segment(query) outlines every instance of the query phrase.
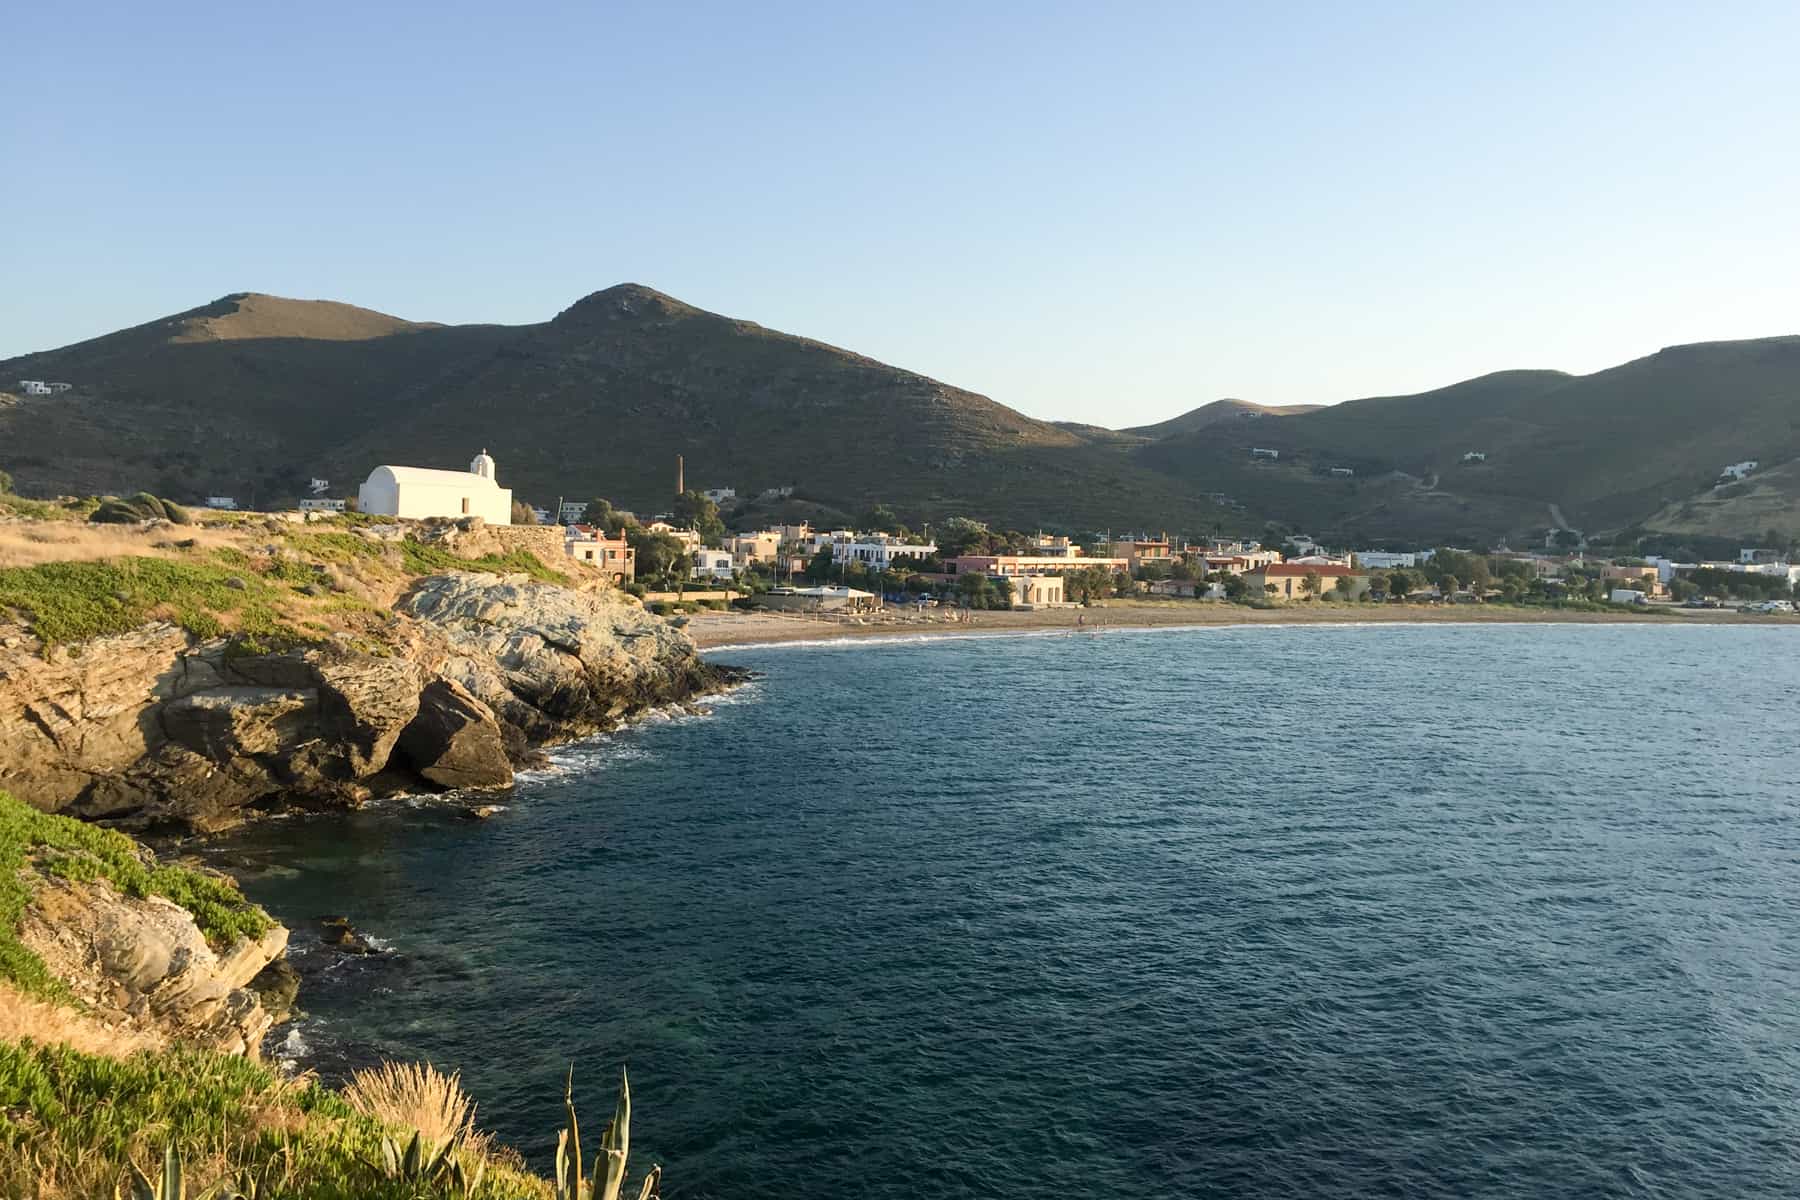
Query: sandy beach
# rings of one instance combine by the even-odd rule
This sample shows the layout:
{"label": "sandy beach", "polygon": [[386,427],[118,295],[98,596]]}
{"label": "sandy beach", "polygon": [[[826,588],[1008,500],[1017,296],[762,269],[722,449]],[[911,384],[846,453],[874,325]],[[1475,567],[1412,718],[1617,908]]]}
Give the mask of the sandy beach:
{"label": "sandy beach", "polygon": [[1091,628],[1172,628],[1193,626],[1406,623],[1669,623],[1674,621],[1725,624],[1773,623],[1800,626],[1800,617],[1741,613],[1735,611],[1662,608],[1649,613],[1591,612],[1497,605],[1351,604],[1315,603],[1260,609],[1214,601],[1114,601],[1093,608],[1028,611],[979,611],[968,615],[950,610],[927,610],[923,613],[897,610],[851,617],[781,613],[702,612],[691,615],[686,630],[701,648],[919,634],[975,635],[1076,628],[1078,618]]}

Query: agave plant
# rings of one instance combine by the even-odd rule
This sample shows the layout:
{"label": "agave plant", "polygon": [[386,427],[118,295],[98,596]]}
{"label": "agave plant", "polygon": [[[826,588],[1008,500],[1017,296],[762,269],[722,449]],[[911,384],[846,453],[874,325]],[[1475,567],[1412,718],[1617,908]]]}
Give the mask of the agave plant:
{"label": "agave plant", "polygon": [[[129,1191],[115,1187],[115,1200],[177,1200],[187,1200],[186,1182],[181,1156],[172,1142],[166,1146],[161,1174],[154,1181],[133,1162],[130,1166]],[[196,1199],[203,1200],[212,1193],[208,1192]]]}
{"label": "agave plant", "polygon": [[486,1171],[487,1163],[484,1158],[476,1157],[473,1172],[469,1171],[464,1167],[460,1157],[451,1157],[441,1184],[447,1189],[465,1198],[472,1197],[481,1185]]}
{"label": "agave plant", "polygon": [[389,1136],[382,1137],[380,1162],[370,1162],[369,1166],[378,1174],[386,1178],[415,1185],[436,1185],[447,1183],[463,1188],[466,1193],[479,1183],[481,1171],[477,1171],[473,1184],[469,1181],[455,1153],[461,1141],[461,1134],[454,1135],[444,1146],[434,1152],[423,1142],[420,1134],[415,1131],[404,1150]]}
{"label": "agave plant", "polygon": [[[613,1119],[602,1134],[599,1153],[594,1160],[595,1178],[584,1178],[578,1119],[573,1100],[573,1070],[571,1066],[565,1091],[566,1126],[559,1134],[556,1155],[555,1200],[618,1200],[625,1178],[629,1146],[630,1096],[628,1075],[621,1069],[621,1087]],[[637,1200],[655,1200],[659,1196],[660,1166],[653,1166],[642,1182]]]}

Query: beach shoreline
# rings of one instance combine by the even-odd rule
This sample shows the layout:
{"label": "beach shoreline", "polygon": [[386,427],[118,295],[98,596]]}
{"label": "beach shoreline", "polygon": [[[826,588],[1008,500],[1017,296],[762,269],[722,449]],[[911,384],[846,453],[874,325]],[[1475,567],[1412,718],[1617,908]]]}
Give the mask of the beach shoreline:
{"label": "beach shoreline", "polygon": [[947,638],[1081,630],[1183,628],[1266,625],[1483,624],[1576,624],[1725,625],[1800,624],[1793,616],[1739,613],[1731,610],[1661,609],[1649,613],[1580,611],[1505,605],[1342,604],[1323,602],[1260,608],[1215,601],[1112,601],[1104,606],[1026,611],[994,610],[965,614],[973,620],[952,620],[950,610],[929,610],[924,614],[891,611],[856,618],[769,612],[701,612],[690,615],[685,630],[702,650],[807,642],[907,638]]}

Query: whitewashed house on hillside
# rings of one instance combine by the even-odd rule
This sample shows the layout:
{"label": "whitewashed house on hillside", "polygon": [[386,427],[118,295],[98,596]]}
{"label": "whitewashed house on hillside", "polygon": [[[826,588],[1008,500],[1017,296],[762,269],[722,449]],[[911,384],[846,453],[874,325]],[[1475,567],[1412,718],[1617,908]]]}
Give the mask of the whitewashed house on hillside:
{"label": "whitewashed house on hillside", "polygon": [[493,525],[511,525],[512,491],[497,484],[495,460],[484,450],[473,459],[467,472],[391,465],[378,466],[358,490],[359,510],[364,513],[414,519],[478,516]]}

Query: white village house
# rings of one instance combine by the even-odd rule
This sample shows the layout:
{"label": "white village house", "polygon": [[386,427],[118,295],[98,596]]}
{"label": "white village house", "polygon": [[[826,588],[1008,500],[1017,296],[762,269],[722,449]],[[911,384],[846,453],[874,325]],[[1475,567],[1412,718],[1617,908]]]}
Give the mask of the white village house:
{"label": "white village house", "polygon": [[497,485],[495,460],[484,450],[473,459],[467,472],[403,466],[383,465],[374,469],[359,489],[358,502],[360,512],[414,519],[478,516],[493,525],[511,525],[512,491]]}

